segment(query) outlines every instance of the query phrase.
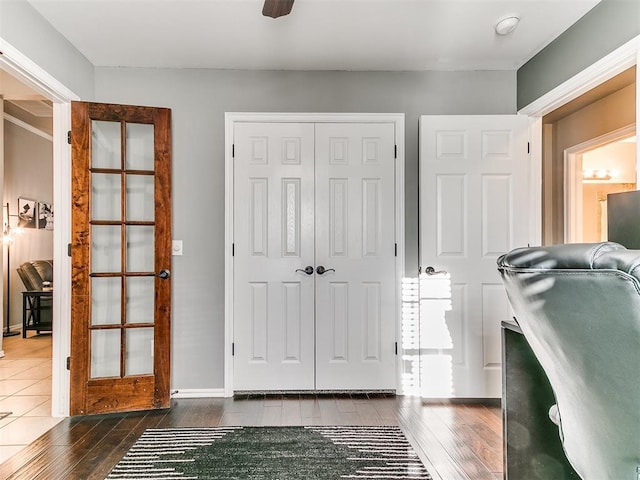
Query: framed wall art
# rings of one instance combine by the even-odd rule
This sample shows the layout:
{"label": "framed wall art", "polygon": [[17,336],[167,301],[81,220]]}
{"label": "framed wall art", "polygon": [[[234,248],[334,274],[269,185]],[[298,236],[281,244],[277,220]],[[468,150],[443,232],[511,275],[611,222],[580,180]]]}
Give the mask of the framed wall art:
{"label": "framed wall art", "polygon": [[37,228],[41,229],[52,230],[54,225],[53,218],[53,208],[52,203],[38,202],[38,224]]}
{"label": "framed wall art", "polygon": [[37,210],[37,202],[34,200],[22,197],[18,197],[18,227],[25,228],[36,228]]}

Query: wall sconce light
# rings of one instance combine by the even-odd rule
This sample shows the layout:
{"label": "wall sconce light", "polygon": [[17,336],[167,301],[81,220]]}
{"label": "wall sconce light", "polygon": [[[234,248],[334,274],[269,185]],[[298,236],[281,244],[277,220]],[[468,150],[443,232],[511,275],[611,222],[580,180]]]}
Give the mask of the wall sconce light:
{"label": "wall sconce light", "polygon": [[595,169],[591,170],[583,170],[582,174],[583,176],[583,181],[588,182],[601,182],[608,181],[617,176],[618,172],[614,170],[602,169]]}

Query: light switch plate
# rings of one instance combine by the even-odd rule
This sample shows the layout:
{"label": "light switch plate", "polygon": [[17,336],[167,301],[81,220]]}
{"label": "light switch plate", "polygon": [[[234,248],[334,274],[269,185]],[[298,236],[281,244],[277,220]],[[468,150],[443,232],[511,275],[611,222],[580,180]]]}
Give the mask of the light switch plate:
{"label": "light switch plate", "polygon": [[172,240],[172,255],[177,256],[181,256],[183,253],[183,241],[181,240]]}

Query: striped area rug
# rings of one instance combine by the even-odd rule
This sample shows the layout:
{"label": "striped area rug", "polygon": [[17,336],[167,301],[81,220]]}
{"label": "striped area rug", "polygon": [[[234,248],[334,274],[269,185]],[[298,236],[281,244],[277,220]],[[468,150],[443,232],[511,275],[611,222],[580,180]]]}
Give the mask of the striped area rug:
{"label": "striped area rug", "polygon": [[314,426],[310,427],[232,427],[148,429],[144,433],[110,473],[106,479],[185,480],[208,479],[225,480],[314,480],[353,479],[372,480],[397,479],[432,480],[428,472],[401,430],[395,426]]}

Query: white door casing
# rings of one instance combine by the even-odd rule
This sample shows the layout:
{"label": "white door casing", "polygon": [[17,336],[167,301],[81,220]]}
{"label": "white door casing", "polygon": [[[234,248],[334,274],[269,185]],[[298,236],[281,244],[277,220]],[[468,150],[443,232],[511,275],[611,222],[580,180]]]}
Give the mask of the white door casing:
{"label": "white door casing", "polygon": [[279,390],[305,390],[314,389],[314,276],[297,270],[314,263],[313,213],[314,193],[314,124],[276,123],[241,123],[235,129],[234,193],[235,281],[234,287],[235,337],[242,340],[235,342],[234,374],[236,390],[272,390],[276,378]]}
{"label": "white door casing", "polygon": [[[71,127],[71,101],[81,98],[44,70],[24,54],[0,37],[0,69],[7,72],[53,102],[53,202],[56,207],[56,224],[53,235],[54,248],[53,259],[56,267],[53,273],[55,285],[71,285],[71,263],[67,253],[67,246],[71,239],[71,147],[67,142],[67,133]],[[52,334],[52,402],[51,414],[55,417],[65,417],[69,415],[70,379],[65,360],[69,355],[70,347],[71,313],[70,288],[58,287],[54,293],[53,316],[56,320],[56,327]]]}
{"label": "white door casing", "polygon": [[336,270],[316,277],[316,388],[321,390],[372,389],[395,390],[395,317],[394,198],[394,124],[346,124],[332,123],[316,125],[316,207],[315,211],[316,265]]}
{"label": "white door casing", "polygon": [[[501,397],[501,357],[500,322],[512,318],[511,310],[497,271],[496,260],[498,256],[516,247],[527,245],[529,229],[529,188],[527,142],[528,138],[528,118],[523,116],[497,115],[493,116],[420,116],[420,259],[422,270],[431,265],[437,271],[447,271],[451,276],[451,309],[444,314],[451,345],[444,352],[425,351],[423,357],[426,370],[420,373],[423,380],[423,395],[476,398]],[[449,391],[429,392],[430,376],[436,377],[439,385],[450,385]],[[421,308],[421,324],[427,331],[436,319],[428,318],[428,308]],[[428,356],[437,354],[440,358],[446,355],[448,362],[434,361]],[[429,296],[427,292],[421,292],[421,297]],[[448,377],[444,383],[441,379],[443,375]],[[444,367],[449,371],[436,371]]]}
{"label": "white door casing", "polygon": [[[360,124],[345,122],[331,123],[320,121],[316,123],[264,122],[239,122],[234,125],[233,218],[234,257],[233,270],[233,390],[291,390],[396,389],[395,334],[398,315],[398,278],[395,250],[397,226],[395,140],[397,125],[392,122]],[[321,265],[332,270],[320,275],[316,268]],[[308,266],[314,267],[312,276],[302,272]]]}

